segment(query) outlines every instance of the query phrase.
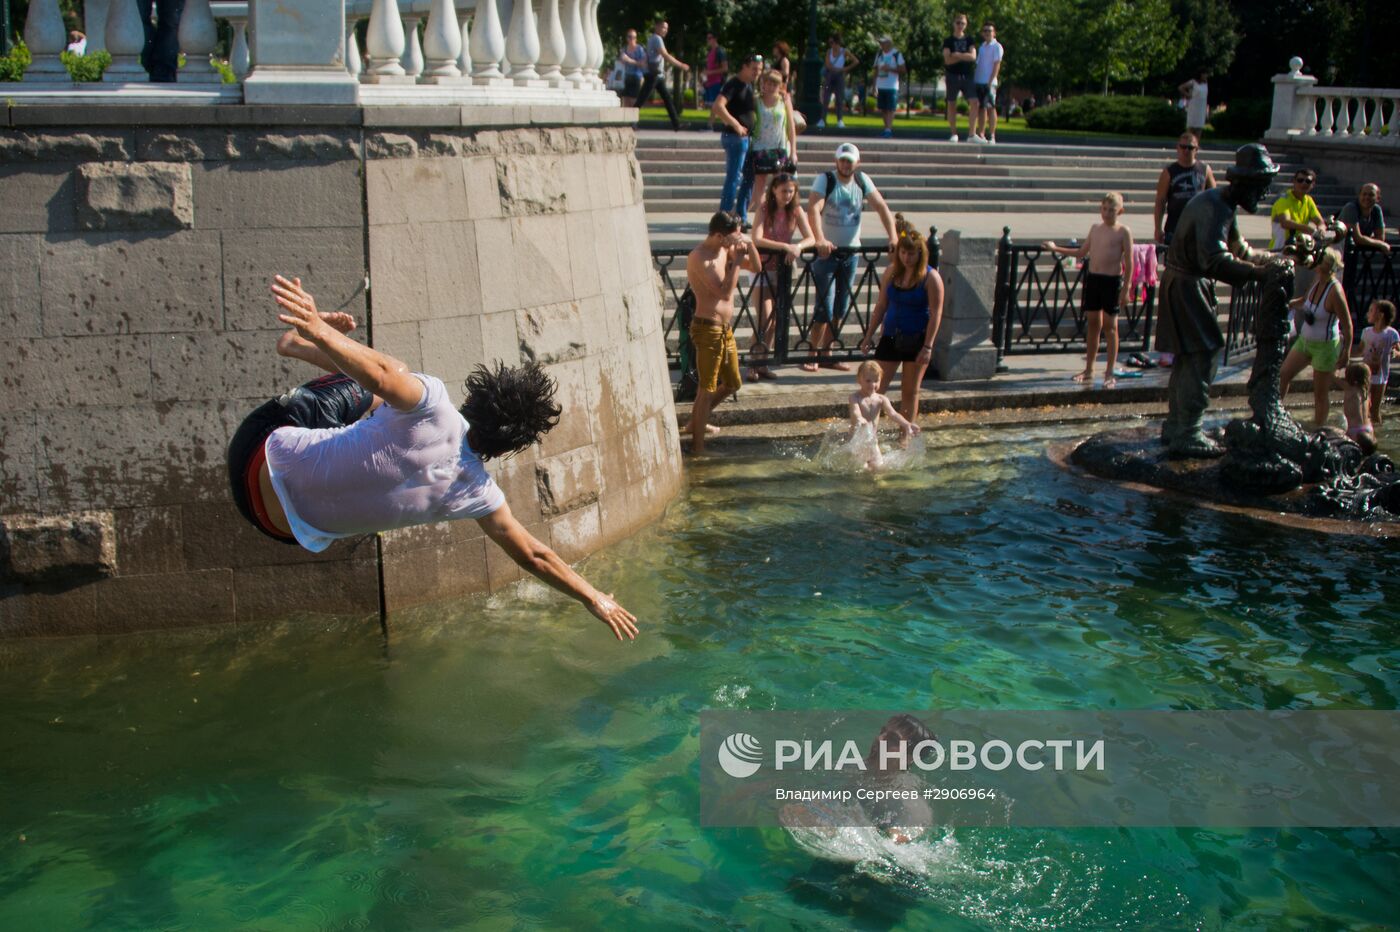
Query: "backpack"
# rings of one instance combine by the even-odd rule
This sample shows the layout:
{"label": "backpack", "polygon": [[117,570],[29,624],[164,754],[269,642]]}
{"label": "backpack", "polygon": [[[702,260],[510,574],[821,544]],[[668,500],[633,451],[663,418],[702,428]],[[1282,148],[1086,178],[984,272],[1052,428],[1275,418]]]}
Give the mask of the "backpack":
{"label": "backpack", "polygon": [[[856,171],[854,175],[863,199],[871,193],[873,186],[864,172]],[[825,172],[826,186],[826,192],[825,197],[830,197],[838,182],[834,171],[829,170]]]}

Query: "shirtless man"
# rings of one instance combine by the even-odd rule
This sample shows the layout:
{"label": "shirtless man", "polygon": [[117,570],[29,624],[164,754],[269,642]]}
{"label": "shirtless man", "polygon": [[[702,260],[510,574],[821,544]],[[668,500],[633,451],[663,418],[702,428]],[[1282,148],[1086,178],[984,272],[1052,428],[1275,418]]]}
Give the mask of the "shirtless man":
{"label": "shirtless man", "polygon": [[1107,328],[1107,357],[1103,388],[1112,388],[1116,385],[1118,341],[1117,317],[1120,308],[1126,306],[1133,269],[1133,239],[1130,230],[1117,222],[1123,211],[1123,198],[1118,192],[1108,192],[1101,202],[1101,222],[1092,226],[1083,244],[1076,248],[1058,246],[1052,241],[1044,242],[1043,248],[1060,255],[1089,259],[1088,270],[1082,285],[1082,305],[1087,327],[1087,348],[1085,369],[1073,380],[1091,388],[1101,329]]}
{"label": "shirtless man", "polygon": [[699,384],[689,426],[692,454],[703,454],[708,418],[713,407],[742,385],[737,347],[733,336],[734,294],[741,268],[757,271],[762,263],[754,242],[740,231],[740,219],[735,215],[720,210],[711,217],[706,238],[688,255],[687,278],[696,301],[696,310],[689,329],[690,337],[695,350]]}
{"label": "shirtless man", "polygon": [[519,565],[551,586],[581,602],[620,639],[636,637],[635,617],[584,579],[545,544],[534,538],[517,520],[482,462],[524,449],[557,424],[561,410],[553,401],[555,384],[538,365],[479,367],[467,379],[467,397],[460,410],[453,408],[441,381],[345,336],[356,325],[350,314],[318,312],[314,299],[297,280],[277,276],[271,290],[282,309],[278,319],[292,327],[279,341],[278,353],[305,361],[330,373],[263,404],[245,419],[230,442],[227,458],[233,499],[245,518],[268,537],[315,552],[325,550],[334,540],[433,522],[470,518]]}

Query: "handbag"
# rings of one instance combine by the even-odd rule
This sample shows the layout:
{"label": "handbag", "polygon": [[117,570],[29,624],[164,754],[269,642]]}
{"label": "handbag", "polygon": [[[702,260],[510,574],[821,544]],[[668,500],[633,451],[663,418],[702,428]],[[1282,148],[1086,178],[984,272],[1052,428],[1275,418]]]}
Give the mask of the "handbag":
{"label": "handbag", "polygon": [[751,157],[754,174],[766,175],[788,170],[785,166],[792,161],[782,149],[767,149],[754,152]]}

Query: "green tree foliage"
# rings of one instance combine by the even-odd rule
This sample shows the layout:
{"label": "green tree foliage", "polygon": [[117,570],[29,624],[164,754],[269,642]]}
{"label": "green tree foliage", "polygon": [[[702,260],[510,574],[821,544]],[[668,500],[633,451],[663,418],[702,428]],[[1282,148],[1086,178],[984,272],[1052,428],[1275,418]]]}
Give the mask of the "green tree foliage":
{"label": "green tree foliage", "polygon": [[1226,75],[1233,64],[1240,37],[1239,21],[1226,0],[1173,0],[1172,9],[1183,30],[1184,51],[1177,70],[1183,77],[1190,77],[1203,70],[1213,77]]}

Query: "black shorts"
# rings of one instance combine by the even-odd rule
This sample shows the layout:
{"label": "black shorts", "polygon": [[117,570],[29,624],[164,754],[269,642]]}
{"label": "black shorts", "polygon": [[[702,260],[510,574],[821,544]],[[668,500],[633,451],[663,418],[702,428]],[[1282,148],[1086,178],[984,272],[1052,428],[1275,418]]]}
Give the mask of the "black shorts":
{"label": "black shorts", "polygon": [[641,74],[629,74],[624,77],[624,82],[621,96],[632,98],[636,98],[640,91],[642,80]]}
{"label": "black shorts", "polygon": [[322,376],[261,405],[246,417],[231,440],[226,454],[232,497],[241,514],[264,534],[284,543],[296,544],[295,539],[278,532],[267,521],[257,484],[257,474],[263,460],[264,444],[272,431],[283,426],[326,428],[345,426],[359,420],[370,408],[374,396],[347,375],[338,373]]}
{"label": "black shorts", "polygon": [[977,82],[974,86],[974,91],[976,99],[980,106],[988,106],[991,101],[991,87],[990,83],[983,84]]}
{"label": "black shorts", "polygon": [[1118,299],[1121,290],[1122,280],[1120,275],[1105,275],[1087,272],[1082,283],[1082,311],[1087,312],[1102,311],[1115,316],[1119,311]]}
{"label": "black shorts", "polygon": [[901,352],[899,342],[894,335],[889,334],[883,335],[877,344],[874,353],[874,359],[878,361],[901,362],[915,362],[923,347],[924,331],[919,331],[917,340],[906,340],[907,346],[907,351]]}
{"label": "black shorts", "polygon": [[945,74],[946,100],[951,103],[955,103],[959,94],[971,101],[974,92],[972,75],[962,75],[949,72]]}

